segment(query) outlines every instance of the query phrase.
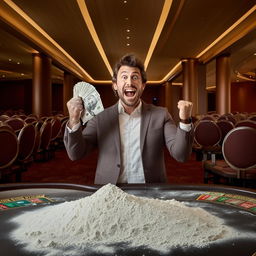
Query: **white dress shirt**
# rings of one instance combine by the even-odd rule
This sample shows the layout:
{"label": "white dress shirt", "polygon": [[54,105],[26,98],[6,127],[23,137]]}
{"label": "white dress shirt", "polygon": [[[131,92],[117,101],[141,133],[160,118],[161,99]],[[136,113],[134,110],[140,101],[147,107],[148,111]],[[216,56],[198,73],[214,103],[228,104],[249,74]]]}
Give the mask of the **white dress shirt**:
{"label": "white dress shirt", "polygon": [[119,101],[118,105],[119,119],[120,135],[121,143],[121,172],[118,179],[118,183],[145,183],[144,172],[142,162],[140,144],[140,138],[141,116],[141,108],[142,104],[141,101],[136,108],[130,115],[126,113],[120,101]]}

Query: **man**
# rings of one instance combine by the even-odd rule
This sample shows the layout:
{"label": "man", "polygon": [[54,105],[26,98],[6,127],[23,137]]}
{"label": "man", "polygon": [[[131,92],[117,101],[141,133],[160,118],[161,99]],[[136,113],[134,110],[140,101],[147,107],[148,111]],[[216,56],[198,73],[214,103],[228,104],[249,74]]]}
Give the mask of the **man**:
{"label": "man", "polygon": [[160,107],[145,103],[141,100],[141,96],[145,87],[147,79],[143,64],[133,55],[126,55],[116,64],[112,80],[113,89],[119,100],[116,104],[106,109],[90,120],[89,120],[84,129],[80,126],[80,120],[81,114],[84,110],[81,98],[72,98],[67,104],[69,112],[69,121],[65,132],[64,141],[68,154],[71,160],[76,160],[81,158],[98,148],[98,160],[95,178],[95,184],[118,183],[159,183],[167,181],[164,160],[164,146],[166,146],[172,156],[177,160],[182,162],[187,160],[191,152],[193,139],[193,131],[192,126],[189,122],[191,115],[192,107],[192,103],[187,101],[178,101],[179,115],[181,122],[177,128],[166,108]]}

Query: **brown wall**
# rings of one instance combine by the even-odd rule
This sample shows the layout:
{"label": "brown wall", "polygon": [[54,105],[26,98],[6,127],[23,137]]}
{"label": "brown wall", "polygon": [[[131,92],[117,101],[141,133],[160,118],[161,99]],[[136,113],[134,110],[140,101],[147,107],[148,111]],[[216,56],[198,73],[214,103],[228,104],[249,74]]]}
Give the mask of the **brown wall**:
{"label": "brown wall", "polygon": [[[0,111],[4,111],[10,109],[17,111],[18,110],[23,110],[27,114],[32,113],[32,80],[21,80],[17,81],[10,81],[0,82]],[[63,84],[52,84],[52,103],[53,113],[62,112],[63,106],[63,101],[62,103],[63,95]]]}
{"label": "brown wall", "polygon": [[231,112],[236,112],[234,111],[243,112],[256,112],[256,83],[250,82],[240,82],[236,83],[232,83],[231,88]]}
{"label": "brown wall", "polygon": [[30,80],[21,80],[19,81],[12,81],[0,82],[0,110],[9,110],[7,109],[17,110],[21,109],[25,111],[27,113],[31,113],[32,105],[32,100],[31,102],[32,94],[32,81]]}

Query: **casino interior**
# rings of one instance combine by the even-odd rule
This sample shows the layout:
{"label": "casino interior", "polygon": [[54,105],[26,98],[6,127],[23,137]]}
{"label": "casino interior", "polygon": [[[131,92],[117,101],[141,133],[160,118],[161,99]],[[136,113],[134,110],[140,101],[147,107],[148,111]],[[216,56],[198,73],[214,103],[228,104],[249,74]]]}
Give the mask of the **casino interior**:
{"label": "casino interior", "polygon": [[[1,0],[0,5],[0,162],[0,211],[5,212],[2,199],[28,195],[35,193],[68,200],[81,197],[82,193],[90,193],[98,189],[100,185],[93,185],[98,155],[97,151],[78,161],[72,161],[68,158],[63,142],[64,133],[69,118],[66,102],[73,97],[73,86],[82,80],[94,86],[100,96],[104,109],[118,102],[112,88],[113,65],[124,55],[132,52],[143,61],[147,75],[147,83],[141,99],[150,104],[167,108],[177,126],[180,122],[177,104],[180,99],[193,102],[192,117],[194,136],[192,154],[187,162],[180,163],[173,159],[164,148],[164,153],[168,184],[128,184],[122,189],[139,194],[158,197],[157,191],[168,199],[173,192],[177,200],[192,201],[188,195],[190,191],[196,191],[197,201],[204,194],[218,193],[222,195],[234,195],[236,200],[243,198],[243,206],[214,201],[211,211],[219,211],[222,218],[227,218],[219,207],[239,209],[240,213],[234,213],[234,220],[240,222],[244,221],[244,230],[248,221],[255,221],[256,205],[256,0],[55,0]],[[229,255],[256,255],[255,240],[246,239],[231,247],[226,245],[210,248],[207,255],[215,255],[229,248]],[[7,238],[5,244],[11,255],[17,255],[9,247]],[[206,255],[197,250],[194,255]],[[142,250],[143,255],[154,255]],[[190,255],[180,251],[177,255]],[[118,255],[126,255],[124,251],[120,251]],[[246,220],[246,214],[252,215]]]}

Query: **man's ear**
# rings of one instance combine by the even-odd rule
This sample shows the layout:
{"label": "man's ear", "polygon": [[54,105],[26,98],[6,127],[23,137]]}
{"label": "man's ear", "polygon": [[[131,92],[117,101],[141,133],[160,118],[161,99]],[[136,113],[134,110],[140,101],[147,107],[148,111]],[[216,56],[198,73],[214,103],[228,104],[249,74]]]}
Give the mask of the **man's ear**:
{"label": "man's ear", "polygon": [[112,84],[112,86],[113,90],[117,90],[117,85],[114,81]]}

